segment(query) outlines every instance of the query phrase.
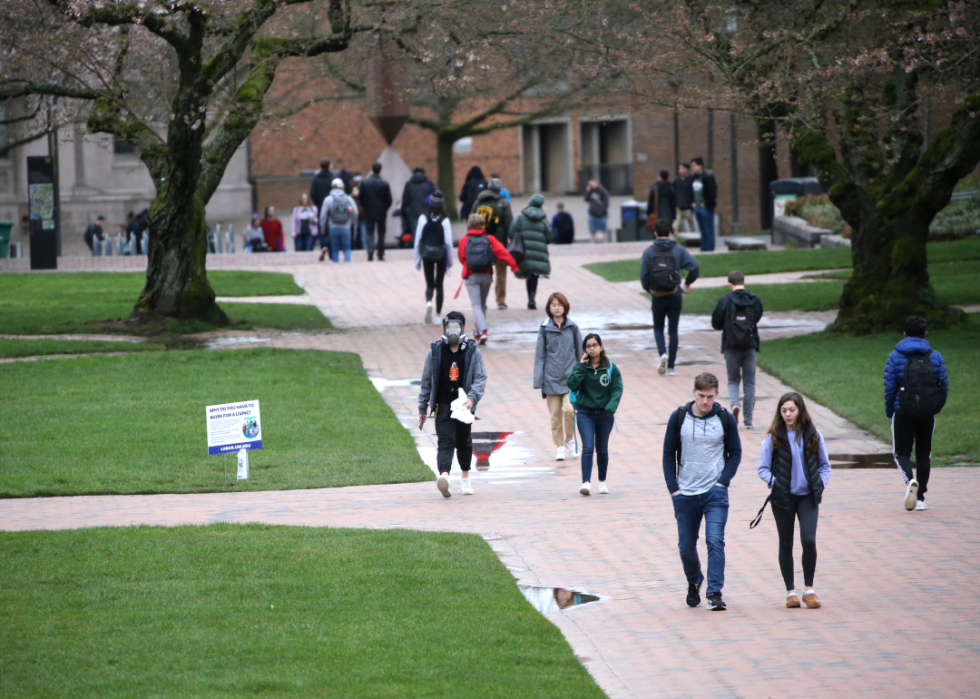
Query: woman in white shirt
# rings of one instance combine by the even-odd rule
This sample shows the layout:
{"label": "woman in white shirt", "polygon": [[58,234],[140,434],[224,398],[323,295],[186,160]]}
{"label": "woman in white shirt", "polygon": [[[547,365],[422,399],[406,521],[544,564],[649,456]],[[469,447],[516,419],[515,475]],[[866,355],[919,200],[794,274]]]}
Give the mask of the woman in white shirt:
{"label": "woman in white shirt", "polygon": [[292,216],[292,229],[291,234],[294,239],[294,251],[312,251],[317,236],[318,216],[318,208],[312,204],[308,195],[304,193],[301,196],[300,205],[294,208]]}

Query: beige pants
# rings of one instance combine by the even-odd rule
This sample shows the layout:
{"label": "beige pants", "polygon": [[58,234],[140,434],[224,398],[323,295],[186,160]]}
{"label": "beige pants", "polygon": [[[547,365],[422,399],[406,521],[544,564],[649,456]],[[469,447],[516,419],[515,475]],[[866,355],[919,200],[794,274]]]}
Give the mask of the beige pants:
{"label": "beige pants", "polygon": [[693,209],[677,210],[678,217],[674,227],[675,232],[681,232],[683,230],[687,232],[696,232],[697,230],[696,224],[693,213]]}
{"label": "beige pants", "polygon": [[495,290],[496,302],[498,306],[505,304],[507,275],[509,271],[509,266],[504,260],[496,260],[495,265]]}
{"label": "beige pants", "polygon": [[551,419],[551,424],[554,443],[556,447],[563,447],[565,442],[574,439],[574,411],[567,394],[562,395],[546,395],[548,408]]}

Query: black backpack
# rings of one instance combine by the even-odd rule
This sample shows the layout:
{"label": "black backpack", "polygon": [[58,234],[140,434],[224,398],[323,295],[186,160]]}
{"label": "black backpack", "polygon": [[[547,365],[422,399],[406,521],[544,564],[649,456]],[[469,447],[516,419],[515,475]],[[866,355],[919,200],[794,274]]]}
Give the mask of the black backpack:
{"label": "black backpack", "polygon": [[466,264],[469,272],[481,273],[490,271],[493,267],[496,260],[495,254],[493,252],[489,237],[485,234],[475,236],[471,234],[468,238],[465,252],[466,258]]}
{"label": "black backpack", "polygon": [[642,281],[643,287],[649,291],[652,296],[659,297],[668,296],[677,292],[680,281],[680,277],[676,261],[670,250],[656,252],[646,277]]}
{"label": "black backpack", "polygon": [[943,405],[944,399],[942,387],[935,367],[929,358],[932,353],[931,349],[928,353],[921,353],[912,355],[907,358],[904,370],[902,384],[899,390],[899,412],[914,417],[930,417],[939,413]]}
{"label": "black backpack", "polygon": [[757,331],[756,323],[748,307],[737,305],[732,298],[729,298],[724,321],[725,341],[725,348],[740,350],[755,348],[755,339]]}
{"label": "black backpack", "polygon": [[422,230],[419,245],[419,250],[420,256],[424,261],[436,262],[444,260],[446,253],[444,237],[444,231],[441,217],[435,218],[428,218]]}

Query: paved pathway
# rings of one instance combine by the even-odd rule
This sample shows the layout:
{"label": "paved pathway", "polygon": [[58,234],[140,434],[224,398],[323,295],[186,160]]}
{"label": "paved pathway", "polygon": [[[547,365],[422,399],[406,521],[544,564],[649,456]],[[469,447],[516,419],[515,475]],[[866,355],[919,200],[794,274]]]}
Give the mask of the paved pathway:
{"label": "paved pathway", "polygon": [[[970,592],[980,558],[976,499],[980,489],[980,470],[945,467],[934,473],[928,513],[906,513],[901,505],[901,479],[894,470],[837,470],[832,477],[821,512],[817,588],[826,606],[820,610],[785,610],[776,557],[776,532],[770,514],[756,531],[746,527],[767,493],[755,473],[762,433],[742,431],[744,462],[731,487],[725,614],[686,608],[672,510],[660,468],[663,429],[671,410],[689,398],[694,375],[708,369],[723,377],[718,334],[707,330],[705,318],[684,317],[677,378],[657,375],[648,303],[626,284],[609,284],[580,268],[584,255],[556,254],[552,279],[540,281],[539,305],[553,288],[566,291],[582,330],[601,332],[610,356],[623,370],[626,390],[611,442],[610,496],[580,497],[577,462],[554,462],[546,407],[530,384],[533,345],[542,313],[523,310],[524,290],[510,279],[510,311],[490,311],[490,344],[484,349],[490,380],[475,432],[512,433],[475,476],[476,496],[441,499],[432,483],[313,490],[199,495],[49,498],[0,501],[0,529],[66,528],[101,525],[204,523],[217,521],[462,531],[482,534],[521,582],[587,590],[604,596],[602,601],[549,615],[609,697],[974,697],[979,680],[980,600]],[[268,334],[268,345],[355,351],[402,422],[414,432],[424,458],[432,458],[431,426],[422,434],[414,428],[415,396],[426,345],[438,337],[439,328],[422,325],[423,275],[394,256],[388,262],[284,266],[341,330],[315,335]],[[832,454],[884,453],[889,447],[811,402]],[[763,335],[792,334],[821,328],[830,315],[768,317]],[[756,423],[764,425],[785,385],[760,372]],[[463,298],[451,299],[459,278],[454,268],[446,309],[469,310]]]}

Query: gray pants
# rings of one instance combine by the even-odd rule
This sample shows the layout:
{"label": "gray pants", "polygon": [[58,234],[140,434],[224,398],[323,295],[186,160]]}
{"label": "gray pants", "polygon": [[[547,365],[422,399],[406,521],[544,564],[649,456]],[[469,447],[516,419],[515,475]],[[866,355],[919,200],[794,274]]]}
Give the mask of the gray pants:
{"label": "gray pants", "polygon": [[727,370],[729,399],[732,407],[739,406],[739,383],[742,382],[744,395],[743,418],[743,424],[750,427],[753,423],[753,414],[755,401],[756,365],[756,349],[750,349],[741,350],[735,349],[729,349],[724,352]]}
{"label": "gray pants", "polygon": [[473,309],[475,333],[479,334],[487,330],[486,312],[487,308],[487,299],[493,280],[492,274],[486,273],[471,273],[466,277],[466,285]]}

